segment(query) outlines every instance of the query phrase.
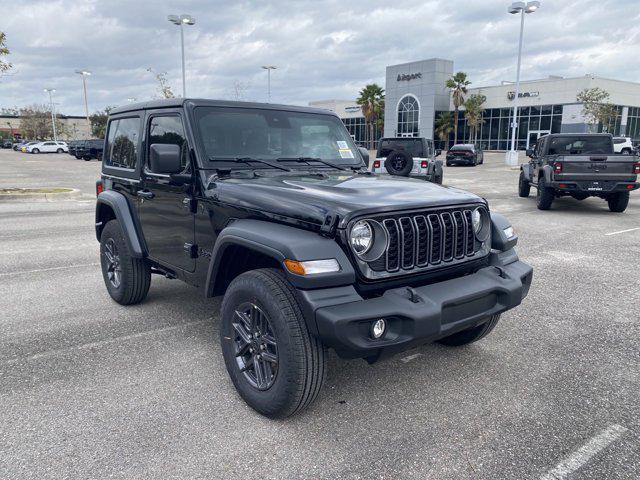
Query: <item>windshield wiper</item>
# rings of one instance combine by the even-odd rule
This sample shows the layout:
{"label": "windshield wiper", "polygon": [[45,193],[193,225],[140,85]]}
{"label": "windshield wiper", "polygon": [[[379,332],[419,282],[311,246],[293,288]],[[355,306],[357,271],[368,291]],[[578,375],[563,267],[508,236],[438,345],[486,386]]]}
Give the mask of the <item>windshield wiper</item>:
{"label": "windshield wiper", "polygon": [[269,166],[274,168],[289,172],[292,170],[284,166],[261,159],[250,157],[221,158],[212,157],[208,159],[211,161],[232,161],[230,162],[249,164],[252,162],[261,163]]}
{"label": "windshield wiper", "polygon": [[295,162],[302,163],[316,162],[321,163],[336,169],[345,171],[346,168],[323,159],[315,157],[282,157],[275,160],[279,162],[282,161],[291,161]]}

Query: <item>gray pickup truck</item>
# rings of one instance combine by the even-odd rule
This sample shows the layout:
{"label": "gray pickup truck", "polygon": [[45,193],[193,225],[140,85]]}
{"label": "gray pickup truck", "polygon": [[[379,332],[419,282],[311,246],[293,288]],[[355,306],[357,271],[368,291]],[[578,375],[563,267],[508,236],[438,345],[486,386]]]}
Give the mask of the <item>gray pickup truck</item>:
{"label": "gray pickup truck", "polygon": [[527,150],[527,156],[531,158],[528,163],[521,165],[519,184],[519,197],[528,197],[532,185],[537,188],[537,207],[542,210],[548,210],[556,197],[570,196],[578,200],[583,200],[589,197],[598,197],[606,200],[611,212],[624,212],[628,205],[630,192],[640,187],[636,177],[640,172],[640,160],[637,156],[614,154],[613,137],[609,134],[550,134],[539,139],[535,147]]}

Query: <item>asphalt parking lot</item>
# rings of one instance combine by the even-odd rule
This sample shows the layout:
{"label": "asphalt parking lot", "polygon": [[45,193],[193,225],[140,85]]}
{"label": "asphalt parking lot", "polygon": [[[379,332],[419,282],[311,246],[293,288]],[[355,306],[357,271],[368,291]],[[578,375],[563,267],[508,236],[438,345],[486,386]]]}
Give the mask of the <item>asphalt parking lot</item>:
{"label": "asphalt parking lot", "polygon": [[240,400],[227,376],[218,344],[218,299],[205,299],[184,283],[155,277],[146,302],[126,309],[112,301],[105,290],[98,263],[98,246],[94,234],[94,184],[99,175],[99,163],[79,161],[68,155],[30,155],[0,149],[0,187],[68,186],[81,189],[85,195],[75,200],[41,203],[0,203],[0,478],[171,478],[492,479],[505,478],[640,479],[640,304],[640,228],[640,192],[634,192],[627,213],[611,214],[603,200],[558,199],[550,212],[537,211],[534,198],[517,198],[517,172],[502,165],[502,155],[488,153],[482,167],[445,167],[445,184],[467,189],[488,198],[492,209],[510,217],[520,236],[519,256],[535,267],[532,292],[520,307],[505,314],[493,333],[478,343],[457,350],[431,344],[373,365],[331,357],[328,379],[323,392],[312,408],[286,421],[272,421],[257,415]]}

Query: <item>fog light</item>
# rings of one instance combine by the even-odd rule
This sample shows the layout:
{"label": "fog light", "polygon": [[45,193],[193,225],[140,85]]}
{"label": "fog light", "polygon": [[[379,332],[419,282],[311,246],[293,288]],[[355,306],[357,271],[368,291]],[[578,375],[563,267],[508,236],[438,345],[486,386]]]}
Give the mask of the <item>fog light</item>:
{"label": "fog light", "polygon": [[508,239],[512,238],[515,234],[515,231],[513,227],[512,226],[506,227],[508,228],[503,229],[503,231],[507,239]]}
{"label": "fog light", "polygon": [[373,338],[377,339],[381,338],[384,334],[386,329],[386,323],[384,319],[380,319],[376,321],[373,324],[371,331]]}

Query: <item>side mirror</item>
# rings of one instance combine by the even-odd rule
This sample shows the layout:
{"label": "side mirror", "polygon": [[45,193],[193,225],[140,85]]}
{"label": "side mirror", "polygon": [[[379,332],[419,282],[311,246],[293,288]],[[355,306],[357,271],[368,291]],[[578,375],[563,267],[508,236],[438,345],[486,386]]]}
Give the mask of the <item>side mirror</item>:
{"label": "side mirror", "polygon": [[436,157],[441,155],[442,151],[441,149],[436,149],[435,155]]}
{"label": "side mirror", "polygon": [[180,148],[178,145],[170,144],[152,144],[150,147],[150,152],[149,165],[153,173],[164,174],[171,174],[178,173],[182,170],[180,158]]}
{"label": "side mirror", "polygon": [[534,158],[535,156],[535,150],[531,148],[530,148],[526,150],[526,156],[528,156],[530,158]]}
{"label": "side mirror", "polygon": [[364,161],[367,168],[369,168],[369,164],[370,160],[369,155],[369,151],[363,147],[358,147],[359,151],[362,156]]}

